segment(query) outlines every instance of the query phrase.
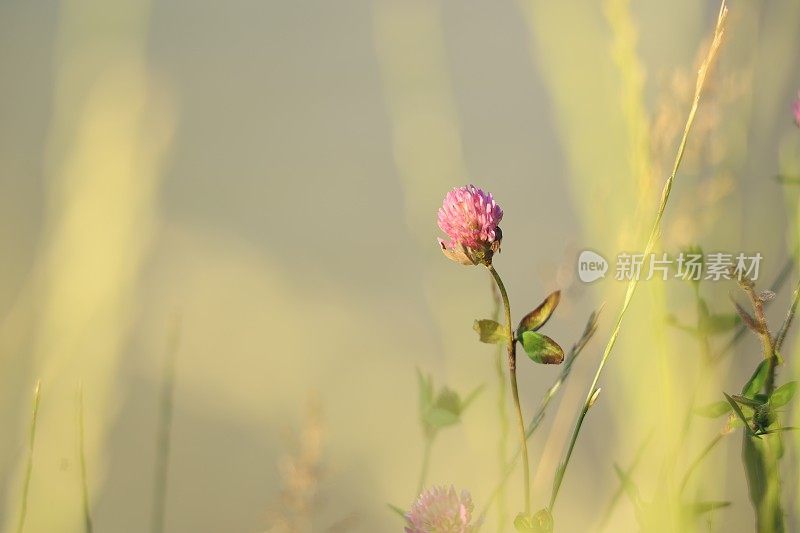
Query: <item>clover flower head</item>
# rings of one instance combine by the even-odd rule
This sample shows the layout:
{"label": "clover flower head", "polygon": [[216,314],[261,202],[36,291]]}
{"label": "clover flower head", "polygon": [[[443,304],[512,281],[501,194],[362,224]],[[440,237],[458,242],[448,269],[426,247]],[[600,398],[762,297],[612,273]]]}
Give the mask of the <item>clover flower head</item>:
{"label": "clover flower head", "polygon": [[500,206],[495,202],[491,193],[487,193],[473,185],[458,187],[448,192],[438,213],[438,226],[450,238],[449,242],[439,239],[440,246],[447,257],[462,264],[491,263],[492,254],[499,250],[502,233],[498,225],[502,219],[503,212]]}
{"label": "clover flower head", "polygon": [[477,525],[471,524],[473,505],[470,495],[466,490],[458,494],[453,486],[448,487],[436,486],[425,491],[419,496],[406,516],[405,533],[471,533],[476,531]]}

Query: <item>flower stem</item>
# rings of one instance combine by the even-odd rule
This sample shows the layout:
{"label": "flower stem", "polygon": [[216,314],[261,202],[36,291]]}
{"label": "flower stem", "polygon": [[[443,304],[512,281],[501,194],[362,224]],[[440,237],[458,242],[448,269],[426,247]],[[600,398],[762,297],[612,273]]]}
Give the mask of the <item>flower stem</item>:
{"label": "flower stem", "polygon": [[[530,439],[544,418],[547,408],[570,374],[573,364],[595,332],[597,327],[597,318],[602,308],[592,313],[581,337],[572,347],[565,361],[560,374],[541,399],[538,410],[533,416],[527,426],[526,438]],[[501,495],[505,489],[505,485],[519,459],[521,452],[519,447],[514,453],[508,463],[503,466],[501,479],[489,496],[480,514],[479,522],[483,522],[495,498],[501,510],[499,514],[503,515],[501,500]],[[502,527],[497,530],[502,532]]]}
{"label": "flower stem", "polygon": [[434,440],[434,436],[426,436],[425,441],[422,464],[417,489],[417,495],[421,494],[424,487],[428,472],[430,460],[432,445]]}
{"label": "flower stem", "polygon": [[[498,448],[498,463],[501,476],[507,469],[507,460],[506,453],[509,428],[506,403],[506,396],[507,390],[504,372],[502,345],[496,345],[495,368],[498,383],[497,402],[499,427]],[[505,483],[502,481],[495,493],[497,501],[498,514],[497,532],[501,533],[505,528],[506,520]],[[499,323],[502,304],[500,294],[492,280],[492,291],[494,306],[492,318]],[[507,474],[502,477],[505,480]]]}
{"label": "flower stem", "polygon": [[512,327],[509,298],[505,287],[500,276],[491,264],[487,264],[487,268],[493,277],[496,283],[502,299],[506,318],[506,331],[508,339],[508,359],[511,388],[519,431],[520,445],[523,460],[524,488],[524,507],[526,515],[530,513],[530,472],[525,425],[520,403],[519,396],[516,372],[516,344]]}

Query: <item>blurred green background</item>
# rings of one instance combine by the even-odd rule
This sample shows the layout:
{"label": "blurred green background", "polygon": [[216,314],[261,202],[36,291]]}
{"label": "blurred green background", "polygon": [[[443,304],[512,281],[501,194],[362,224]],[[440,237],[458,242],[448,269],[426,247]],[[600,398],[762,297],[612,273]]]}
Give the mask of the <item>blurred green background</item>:
{"label": "blurred green background", "polygon": [[[535,507],[545,505],[554,470],[625,289],[611,277],[590,286],[576,280],[575,256],[588,247],[612,259],[619,251],[641,251],[694,89],[694,74],[719,10],[716,2],[347,0],[245,1],[1,1],[0,8],[0,345],[0,514],[5,531],[16,527],[33,385],[42,379],[42,397],[26,532],[82,531],[76,445],[76,388],[83,383],[92,512],[97,531],[142,532],[150,527],[159,400],[171,324],[180,319],[165,530],[174,532],[281,531],[287,496],[313,495],[301,505],[307,531],[399,531],[402,527],[385,502],[407,508],[413,500],[421,456],[415,366],[461,392],[487,385],[461,425],[442,433],[433,451],[430,481],[469,489],[480,507],[496,481],[497,391],[492,348],[477,343],[470,324],[492,312],[489,276],[445,261],[437,247],[436,212],[447,189],[470,182],[493,192],[505,211],[503,252],[494,262],[506,280],[518,318],[558,287],[563,301],[547,331],[565,347],[576,341],[591,310],[608,301],[599,330],[531,444]],[[732,2],[728,33],[665,217],[661,248],[669,252],[696,242],[709,251],[762,252],[762,283],[771,281],[793,248],[797,189],[777,183],[775,174],[800,174],[800,134],[789,111],[800,82],[800,1]],[[643,437],[654,432],[635,479],[648,500],[697,373],[696,344],[663,324],[667,312],[693,320],[692,292],[684,283],[643,282],[604,377],[599,403],[590,413],[555,511],[559,531],[591,530],[618,485],[612,463],[629,464]],[[711,456],[690,491],[707,499],[730,500],[731,507],[713,515],[717,531],[749,530],[752,518],[735,435]],[[705,402],[737,388],[758,359],[757,341],[746,339],[700,394]],[[520,363],[523,411],[529,416],[560,369]],[[796,446],[784,458],[787,512],[796,521]],[[686,444],[685,465],[719,427],[716,422],[698,421]],[[632,507],[623,498],[612,519],[610,531],[636,530]],[[717,283],[706,290],[719,310],[728,309],[732,284]],[[789,297],[784,290],[769,313],[778,322]],[[520,480],[514,475],[507,499],[517,503]]]}

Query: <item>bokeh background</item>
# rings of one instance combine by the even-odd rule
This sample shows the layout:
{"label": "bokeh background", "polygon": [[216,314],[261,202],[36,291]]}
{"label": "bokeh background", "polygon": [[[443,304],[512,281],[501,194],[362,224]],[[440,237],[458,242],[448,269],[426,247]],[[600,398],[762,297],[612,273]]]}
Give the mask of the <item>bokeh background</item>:
{"label": "bokeh background", "polygon": [[[546,332],[567,347],[578,338],[591,311],[608,302],[597,333],[531,443],[535,507],[545,505],[555,468],[618,308],[625,286],[609,277],[590,286],[576,281],[575,254],[589,247],[612,259],[621,251],[640,251],[693,94],[695,73],[720,7],[714,2],[345,0],[331,1],[75,0],[29,2],[3,0],[0,5],[0,523],[7,532],[16,527],[33,384],[41,378],[42,393],[26,532],[82,531],[76,442],[76,389],[81,382],[85,395],[87,464],[93,517],[97,531],[148,532],[152,513],[160,390],[174,355],[174,410],[166,503],[166,532],[281,531],[288,519],[309,531],[400,531],[401,523],[385,503],[407,508],[413,500],[422,453],[415,368],[461,392],[486,385],[460,425],[442,432],[433,450],[429,481],[469,489],[480,507],[497,479],[496,449],[499,430],[493,348],[476,342],[471,321],[490,316],[492,304],[488,275],[444,260],[437,246],[436,210],[448,188],[472,182],[493,192],[504,209],[504,247],[495,264],[507,282],[517,318],[558,287],[564,298]],[[800,135],[790,111],[800,83],[800,1],[732,2],[728,31],[666,215],[660,250],[698,243],[708,251],[761,252],[763,283],[772,280],[794,247],[797,186],[778,183],[775,174],[800,175]],[[694,321],[692,292],[685,283],[642,283],[581,436],[555,512],[559,531],[592,530],[619,484],[612,465],[629,465],[645,436],[652,435],[635,475],[643,498],[650,499],[698,370],[697,344],[664,324],[667,313]],[[717,531],[747,531],[752,523],[737,434],[715,451],[689,489],[694,496],[733,503],[712,517]],[[703,402],[737,389],[759,359],[756,339],[746,339],[701,389]],[[560,369],[520,363],[523,410],[529,416]],[[698,420],[685,444],[684,466],[719,428],[717,421]],[[794,445],[784,458],[785,506],[794,524],[797,477]],[[612,516],[609,531],[636,530],[633,509],[623,497]],[[716,310],[730,310],[731,283],[703,287]],[[515,474],[508,487],[508,513],[516,514],[521,482]],[[770,309],[772,323],[779,322],[789,297],[785,288]],[[796,357],[790,354],[783,378],[791,378]],[[177,350],[170,352],[168,338],[177,327]]]}

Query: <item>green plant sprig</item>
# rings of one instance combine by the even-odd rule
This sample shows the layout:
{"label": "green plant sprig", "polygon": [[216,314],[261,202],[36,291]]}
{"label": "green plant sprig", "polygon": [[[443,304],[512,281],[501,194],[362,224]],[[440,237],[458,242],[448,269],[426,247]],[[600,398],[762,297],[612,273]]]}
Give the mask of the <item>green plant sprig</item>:
{"label": "green plant sprig", "polygon": [[512,397],[515,409],[520,438],[520,447],[523,459],[524,509],[526,515],[530,514],[530,470],[525,425],[519,397],[516,368],[516,343],[511,318],[510,303],[504,283],[492,264],[488,263],[486,267],[494,279],[502,299],[505,316],[506,340],[508,355],[509,375],[511,386]]}
{"label": "green plant sprig", "polygon": [[[580,338],[571,348],[569,352],[559,375],[543,396],[536,412],[529,423],[526,433],[526,440],[531,438],[544,418],[548,407],[569,376],[575,361],[597,330],[597,323],[602,306],[596,311],[592,312]],[[482,523],[495,500],[499,501],[499,497],[518,461],[522,449],[518,448],[508,463],[504,464],[503,473],[500,480],[490,494],[480,513],[478,523]]]}

